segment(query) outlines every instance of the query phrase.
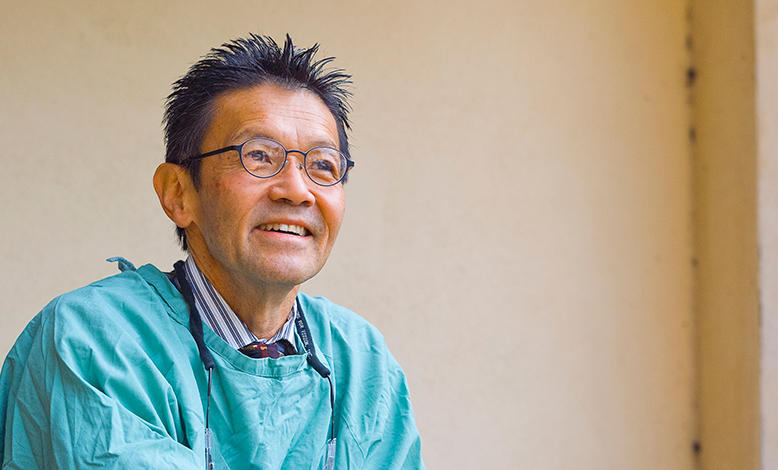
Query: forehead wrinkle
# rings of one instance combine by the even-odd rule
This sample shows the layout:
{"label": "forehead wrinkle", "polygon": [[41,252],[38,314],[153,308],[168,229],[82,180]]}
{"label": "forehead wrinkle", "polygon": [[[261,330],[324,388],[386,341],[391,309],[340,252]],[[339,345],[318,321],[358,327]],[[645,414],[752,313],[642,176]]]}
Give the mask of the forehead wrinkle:
{"label": "forehead wrinkle", "polygon": [[[333,141],[332,137],[337,138],[337,132],[330,129],[325,123],[321,122],[320,116],[310,111],[297,116],[286,118],[280,123],[276,120],[267,119],[267,114],[242,123],[227,137],[227,141],[237,145],[241,144],[250,139],[260,137],[272,139],[280,142],[286,147],[284,140],[300,143],[305,143],[310,148],[321,146],[337,147],[337,141]],[[270,123],[277,124],[271,127]]]}
{"label": "forehead wrinkle", "polygon": [[289,149],[306,151],[317,146],[324,146],[339,148],[339,137],[337,123],[333,114],[318,96],[306,90],[289,90],[272,85],[264,84],[253,88],[238,90],[219,96],[214,103],[214,120],[211,124],[210,132],[218,141],[210,144],[220,146],[239,145],[252,138],[259,137],[269,138],[280,142]]}

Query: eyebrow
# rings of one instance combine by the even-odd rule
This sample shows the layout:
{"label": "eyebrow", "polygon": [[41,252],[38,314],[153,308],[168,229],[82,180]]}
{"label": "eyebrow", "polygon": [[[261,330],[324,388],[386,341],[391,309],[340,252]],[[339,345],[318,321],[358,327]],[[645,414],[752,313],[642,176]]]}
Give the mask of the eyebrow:
{"label": "eyebrow", "polygon": [[[280,143],[286,147],[280,140],[269,134],[264,132],[251,129],[247,129],[235,135],[234,140],[238,141],[233,145],[239,145],[249,140],[256,138],[266,138]],[[312,148],[319,147],[329,147],[339,150],[339,146],[334,142],[327,140],[317,140],[307,149],[295,149],[298,150],[302,150],[306,151]]]}

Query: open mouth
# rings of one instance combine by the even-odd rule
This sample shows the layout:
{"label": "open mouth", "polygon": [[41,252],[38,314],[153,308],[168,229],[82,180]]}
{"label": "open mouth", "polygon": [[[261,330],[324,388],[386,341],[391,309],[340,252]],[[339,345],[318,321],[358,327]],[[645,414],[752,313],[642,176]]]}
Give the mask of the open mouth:
{"label": "open mouth", "polygon": [[267,231],[285,233],[292,234],[300,236],[306,236],[308,233],[307,229],[301,226],[284,224],[263,224],[258,227],[260,230]]}

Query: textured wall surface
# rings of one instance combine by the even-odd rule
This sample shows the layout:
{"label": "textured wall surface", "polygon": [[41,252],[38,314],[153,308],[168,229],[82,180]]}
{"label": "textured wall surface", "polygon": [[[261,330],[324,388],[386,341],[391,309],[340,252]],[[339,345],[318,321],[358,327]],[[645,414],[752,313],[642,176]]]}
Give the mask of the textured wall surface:
{"label": "textured wall surface", "polygon": [[761,382],[761,463],[763,469],[778,469],[778,369],[778,281],[778,193],[778,0],[759,0],[754,2],[757,20],[755,25],[757,73],[757,89],[756,94],[758,125],[758,192],[760,269],[761,339],[761,362],[760,366]]}
{"label": "textured wall surface", "polygon": [[[77,2],[0,2],[0,266],[0,355],[4,355],[28,320],[54,296],[117,271],[103,259],[115,255],[168,268],[179,256],[171,228],[151,188],[151,175],[163,156],[161,125],[162,105],[171,83],[212,46],[254,30],[280,38],[288,31],[301,46],[317,42],[354,76],[353,151],[357,166],[347,187],[347,218],[328,267],[303,290],[324,295],[356,311],[378,326],[408,375],[428,468],[673,470],[692,468],[693,382],[691,164],[688,137],[686,10],[684,1],[623,2],[617,0],[509,1],[279,2],[259,1]],[[481,335],[487,339],[465,356],[459,343]]]}

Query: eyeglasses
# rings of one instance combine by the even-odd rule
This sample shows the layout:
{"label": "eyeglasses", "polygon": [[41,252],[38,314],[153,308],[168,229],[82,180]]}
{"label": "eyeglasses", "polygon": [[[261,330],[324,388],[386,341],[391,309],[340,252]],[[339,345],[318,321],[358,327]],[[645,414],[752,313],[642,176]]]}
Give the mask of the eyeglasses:
{"label": "eyeglasses", "polygon": [[303,157],[303,163],[302,167],[309,178],[319,186],[332,186],[344,180],[349,170],[354,166],[354,162],[337,149],[324,146],[314,147],[305,152],[298,150],[287,150],[280,142],[267,138],[253,138],[240,145],[229,146],[193,157],[189,160],[198,160],[232,150],[238,151],[243,168],[250,174],[259,178],[269,178],[281,172],[286,165],[289,153],[300,153]]}

